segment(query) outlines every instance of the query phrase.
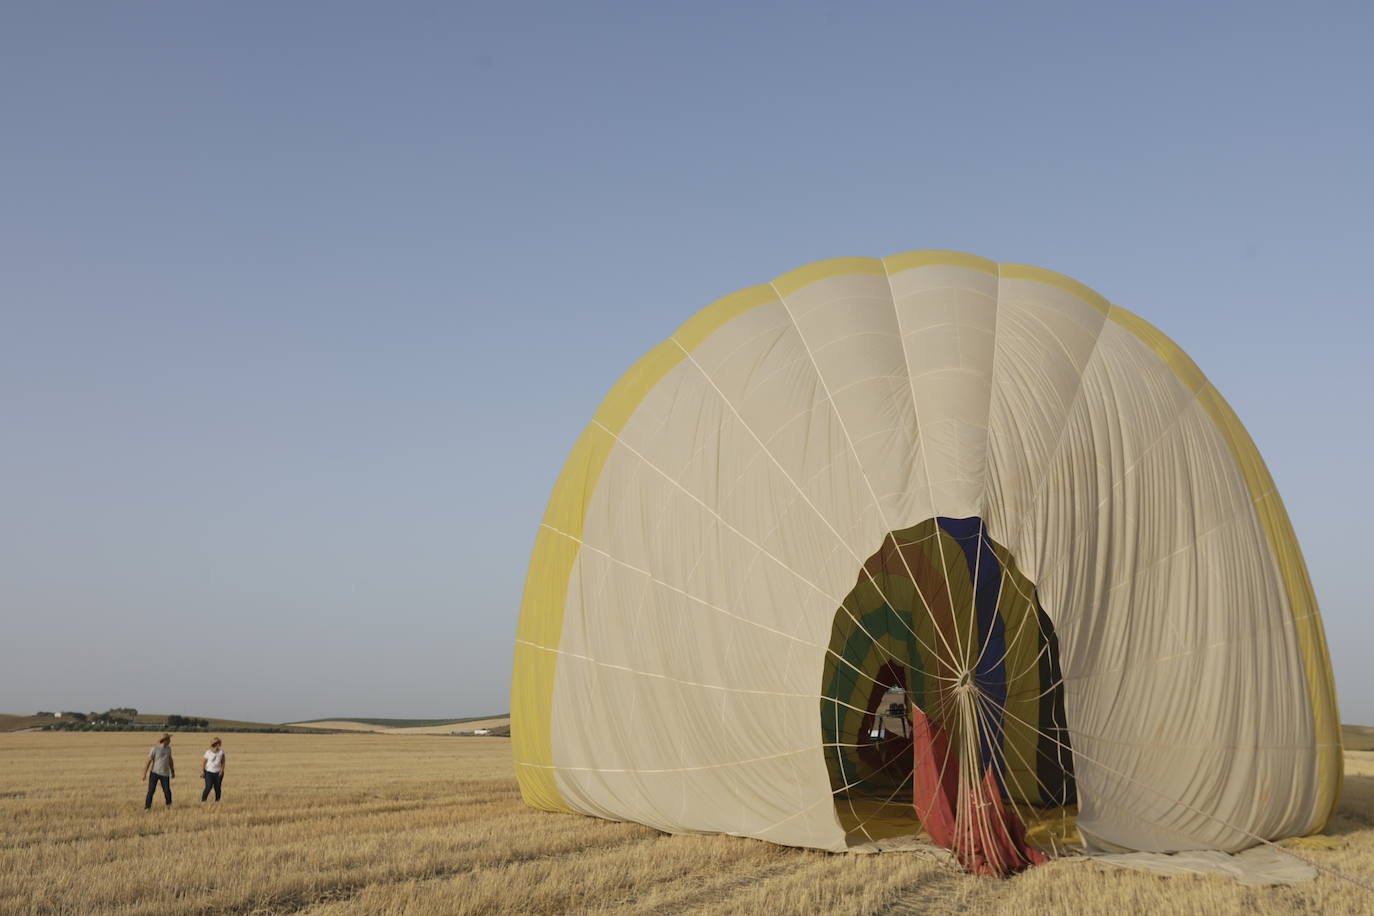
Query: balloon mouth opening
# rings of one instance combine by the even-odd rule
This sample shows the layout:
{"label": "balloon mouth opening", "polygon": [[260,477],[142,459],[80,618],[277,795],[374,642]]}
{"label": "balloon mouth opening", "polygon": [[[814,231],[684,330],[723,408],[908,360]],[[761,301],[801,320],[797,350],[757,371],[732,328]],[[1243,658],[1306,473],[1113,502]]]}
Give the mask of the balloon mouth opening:
{"label": "balloon mouth opening", "polygon": [[1044,860],[1044,853],[1077,839],[1073,824],[1077,797],[1066,717],[1057,633],[1034,587],[1009,550],[992,540],[982,519],[937,517],[887,535],[858,571],[855,584],[835,612],[827,655],[820,713],[835,812],[851,846],[914,834],[951,849],[969,871],[1004,875]]}

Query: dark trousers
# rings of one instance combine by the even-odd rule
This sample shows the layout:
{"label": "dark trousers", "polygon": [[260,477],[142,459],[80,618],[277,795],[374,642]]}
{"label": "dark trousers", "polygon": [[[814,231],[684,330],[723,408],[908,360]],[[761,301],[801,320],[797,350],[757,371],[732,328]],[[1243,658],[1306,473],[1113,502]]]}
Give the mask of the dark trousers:
{"label": "dark trousers", "polygon": [[220,800],[223,777],[223,772],[215,773],[204,771],[203,776],[205,783],[205,787],[202,793],[201,802],[206,801],[212,789],[214,793],[216,802]]}
{"label": "dark trousers", "polygon": [[170,786],[170,777],[154,773],[150,773],[147,794],[145,802],[145,809],[150,808],[153,800],[155,790],[160,781],[164,798],[167,806],[171,806],[172,802],[172,798]]}

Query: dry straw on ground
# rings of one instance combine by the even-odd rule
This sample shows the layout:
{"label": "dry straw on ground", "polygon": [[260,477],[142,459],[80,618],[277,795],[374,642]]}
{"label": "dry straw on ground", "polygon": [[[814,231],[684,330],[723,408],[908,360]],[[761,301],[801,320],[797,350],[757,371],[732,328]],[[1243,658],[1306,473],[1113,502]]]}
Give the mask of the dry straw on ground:
{"label": "dry straw on ground", "polygon": [[[229,766],[223,802],[200,805],[198,771],[204,736],[182,733],[173,740],[179,766],[174,808],[142,811],[144,788],[138,777],[151,738],[139,734],[21,733],[0,736],[0,913],[158,914],[223,913],[402,914],[585,912],[608,913],[1042,913],[1353,914],[1374,912],[1374,896],[1327,875],[1301,887],[1249,889],[1218,877],[1167,878],[1106,868],[1083,860],[1059,861],[1008,881],[968,877],[909,853],[872,856],[829,855],[722,836],[666,836],[641,826],[533,811],[521,805],[512,776],[509,743],[505,739],[372,735],[227,735]],[[1368,879],[1374,872],[1374,754],[1350,754],[1344,800],[1331,831],[1346,842],[1343,849],[1307,851],[1316,861]]]}

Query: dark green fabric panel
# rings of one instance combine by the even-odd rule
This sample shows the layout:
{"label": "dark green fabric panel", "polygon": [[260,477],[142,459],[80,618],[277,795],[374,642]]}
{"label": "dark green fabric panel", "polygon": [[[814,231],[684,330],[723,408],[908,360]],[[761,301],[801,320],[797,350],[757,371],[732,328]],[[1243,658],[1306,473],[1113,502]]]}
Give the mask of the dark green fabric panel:
{"label": "dark green fabric panel", "polygon": [[[843,604],[851,609],[861,600],[872,603],[875,589],[888,600],[860,617],[858,626],[843,608],[837,610],[830,642],[831,655],[827,659],[820,711],[823,736],[828,744],[859,744],[867,738],[860,735],[866,710],[875,694],[873,681],[890,661],[900,666],[911,702],[928,712],[939,684],[933,677],[940,640],[932,634],[922,638],[933,644],[924,648],[912,631],[918,631],[917,620],[927,622],[926,595],[933,601],[946,590],[945,574],[955,602],[952,625],[962,634],[972,635],[971,622],[976,610],[968,604],[976,594],[959,546],[931,520],[893,534],[896,543],[907,545],[901,570],[894,571],[893,562],[889,541],[871,558],[886,570],[879,577],[940,574],[940,581],[913,582],[910,588],[893,587],[890,577],[868,582],[861,576]],[[1006,667],[1006,694],[1023,696],[1045,694],[1019,712],[1039,733],[1031,760],[1020,760],[1033,752],[1022,728],[1016,768],[1024,774],[1028,766],[1036,787],[1018,787],[1018,800],[1034,804],[1057,805],[1074,800],[1071,754],[1060,745],[1069,743],[1063,715],[1063,693],[1053,628],[1035,596],[1034,587],[1016,567],[1014,558],[998,544],[991,546],[1007,577],[1014,577],[1016,594],[1025,594],[1031,601],[1000,600],[1005,577],[999,583],[999,598],[993,612],[1008,640],[1034,639],[1037,659],[1028,669],[1022,664]],[[827,748],[826,757],[834,788],[860,781],[853,791],[868,794],[888,791],[909,776],[909,772],[873,772],[872,760],[884,758],[856,747]],[[915,607],[892,607],[892,594]],[[892,657],[874,644],[874,639],[887,641]],[[1000,744],[1005,757],[1006,740]]]}

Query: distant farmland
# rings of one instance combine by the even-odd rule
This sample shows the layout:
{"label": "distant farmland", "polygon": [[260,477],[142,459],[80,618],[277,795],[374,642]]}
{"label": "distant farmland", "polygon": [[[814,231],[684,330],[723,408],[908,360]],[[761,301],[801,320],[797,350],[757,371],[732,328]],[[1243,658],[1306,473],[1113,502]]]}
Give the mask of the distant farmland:
{"label": "distant farmland", "polygon": [[[172,732],[245,731],[317,734],[323,731],[391,731],[426,730],[444,732],[451,726],[503,727],[509,724],[509,714],[460,718],[424,719],[339,717],[331,719],[317,719],[286,723],[273,723],[205,717],[207,726],[165,726],[170,714],[138,714],[131,717],[134,727],[125,730],[153,731],[163,727]],[[65,717],[0,714],[0,733],[50,727],[64,729],[81,720]],[[97,730],[110,731],[122,730],[120,725],[106,725]]]}
{"label": "distant farmland", "polygon": [[[207,732],[211,731],[242,732],[251,731],[260,732],[310,733],[317,730],[282,724],[204,717],[209,724],[202,726],[166,726],[170,714],[139,714],[131,717],[132,726],[124,726],[117,724],[106,725],[94,730],[115,731],[119,730],[152,732],[162,728],[173,733],[184,732]],[[65,717],[48,716],[44,717],[0,714],[0,733],[45,728],[66,729],[74,725],[80,726],[81,720]]]}
{"label": "distant farmland", "polygon": [[390,729],[411,728],[427,728],[461,724],[496,719],[509,719],[509,713],[461,718],[423,719],[341,717],[329,717],[307,720],[300,720],[290,724],[297,725],[309,725],[313,723],[350,722]]}
{"label": "distant farmland", "polygon": [[1343,725],[1342,730],[1343,743],[1347,751],[1374,751],[1374,727]]}

